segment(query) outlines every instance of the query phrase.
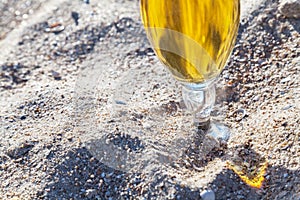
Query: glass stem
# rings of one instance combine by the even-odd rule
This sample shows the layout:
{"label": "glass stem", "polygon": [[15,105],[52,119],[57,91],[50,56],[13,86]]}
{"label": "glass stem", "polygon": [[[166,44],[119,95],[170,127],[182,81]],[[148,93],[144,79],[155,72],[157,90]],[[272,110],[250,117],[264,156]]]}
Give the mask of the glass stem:
{"label": "glass stem", "polygon": [[198,84],[183,83],[182,92],[183,99],[188,110],[194,114],[194,123],[200,127],[205,129],[209,127],[210,121],[210,115],[212,110],[215,103],[216,95],[215,84],[216,80],[212,80],[204,83]]}

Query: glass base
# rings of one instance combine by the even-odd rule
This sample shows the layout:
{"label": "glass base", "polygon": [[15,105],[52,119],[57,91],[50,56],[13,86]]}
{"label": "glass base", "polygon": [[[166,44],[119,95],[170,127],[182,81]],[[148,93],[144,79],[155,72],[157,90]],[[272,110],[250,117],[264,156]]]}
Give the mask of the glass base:
{"label": "glass base", "polygon": [[189,84],[183,83],[182,92],[183,99],[188,111],[194,115],[194,123],[198,129],[201,133],[209,135],[217,140],[227,141],[230,136],[230,129],[223,124],[215,120],[212,120],[211,113],[215,107],[216,96],[216,92],[215,83],[217,82],[217,78],[200,84]]}
{"label": "glass base", "polygon": [[229,140],[231,133],[230,128],[219,122],[210,120],[205,123],[200,123],[196,124],[198,128],[199,133],[201,134],[205,134],[210,136],[218,141],[225,141],[225,142]]}

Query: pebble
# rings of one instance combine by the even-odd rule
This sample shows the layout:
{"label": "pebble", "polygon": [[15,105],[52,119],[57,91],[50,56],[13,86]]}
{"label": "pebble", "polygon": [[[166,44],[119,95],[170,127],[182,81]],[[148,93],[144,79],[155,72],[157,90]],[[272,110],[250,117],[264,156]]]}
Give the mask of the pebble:
{"label": "pebble", "polygon": [[281,0],[280,3],[279,7],[279,11],[285,16],[289,18],[295,18],[299,19],[300,17],[300,0]]}
{"label": "pebble", "polygon": [[72,17],[77,27],[78,23],[79,25],[78,19],[79,21],[79,13],[74,11],[71,12],[71,17]]}
{"label": "pebble", "polygon": [[143,124],[143,128],[148,129],[150,129],[152,126],[150,123],[146,122],[144,123]]}
{"label": "pebble", "polygon": [[242,108],[238,108],[240,109],[235,110],[232,115],[236,118],[236,121],[240,121],[246,117],[248,116],[248,114],[246,110]]}
{"label": "pebble", "polygon": [[202,199],[203,200],[215,200],[215,195],[214,191],[210,190],[205,190],[201,192],[200,195]]}
{"label": "pebble", "polygon": [[260,96],[258,95],[254,97],[253,100],[254,101],[259,101],[260,100]]}
{"label": "pebble", "polygon": [[123,101],[119,100],[115,100],[115,103],[119,105],[127,105],[127,103]]}
{"label": "pebble", "polygon": [[52,69],[51,74],[55,80],[61,80],[62,77],[61,77],[60,73],[53,70]]}
{"label": "pebble", "polygon": [[106,195],[107,197],[111,195],[111,193],[112,192],[108,191],[105,193],[105,197]]}
{"label": "pebble", "polygon": [[96,190],[94,189],[87,189],[85,192],[85,194],[87,198],[91,198],[95,196],[96,194]]}
{"label": "pebble", "polygon": [[291,77],[286,77],[288,78],[285,78],[280,81],[281,83],[285,83],[291,81]]}
{"label": "pebble", "polygon": [[48,27],[44,29],[46,30],[43,30],[47,33],[52,33],[57,34],[63,31],[64,31],[65,28],[61,23],[57,22],[52,24]]}
{"label": "pebble", "polygon": [[282,110],[288,110],[294,107],[293,105],[288,105],[284,107],[283,106]]}

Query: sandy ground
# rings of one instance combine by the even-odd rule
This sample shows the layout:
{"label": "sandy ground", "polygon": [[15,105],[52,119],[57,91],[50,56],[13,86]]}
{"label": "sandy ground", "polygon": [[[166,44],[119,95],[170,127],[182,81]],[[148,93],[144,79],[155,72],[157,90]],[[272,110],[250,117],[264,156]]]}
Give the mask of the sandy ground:
{"label": "sandy ground", "polygon": [[278,10],[278,1],[242,1],[242,18],[237,42],[228,65],[221,75],[218,85],[218,102],[222,109],[222,122],[230,128],[232,134],[227,144],[219,143],[200,133],[192,124],[190,114],[186,112],[181,99],[180,86],[161,65],[151,49],[140,22],[137,0],[67,1],[2,1],[0,3],[1,14],[0,19],[0,103],[1,107],[0,116],[0,199],[202,199],[208,199],[213,193],[219,199],[300,199],[300,153],[299,149],[300,95],[299,85],[300,55],[300,19],[286,18]]}

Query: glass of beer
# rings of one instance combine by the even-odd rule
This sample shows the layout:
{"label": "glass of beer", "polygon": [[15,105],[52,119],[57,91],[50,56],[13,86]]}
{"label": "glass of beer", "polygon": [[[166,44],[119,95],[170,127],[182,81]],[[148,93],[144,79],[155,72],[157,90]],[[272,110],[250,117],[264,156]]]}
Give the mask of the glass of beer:
{"label": "glass of beer", "polygon": [[[194,122],[203,128],[211,127],[210,116],[214,106],[216,97],[216,93],[215,84],[221,72],[225,66],[234,46],[238,31],[240,15],[240,4],[239,0],[140,0],[140,5],[142,20],[149,40],[158,58],[169,70],[175,78],[182,83],[182,93],[183,99],[188,110],[194,114]],[[222,133],[217,136],[222,139],[228,138],[228,133]]]}

